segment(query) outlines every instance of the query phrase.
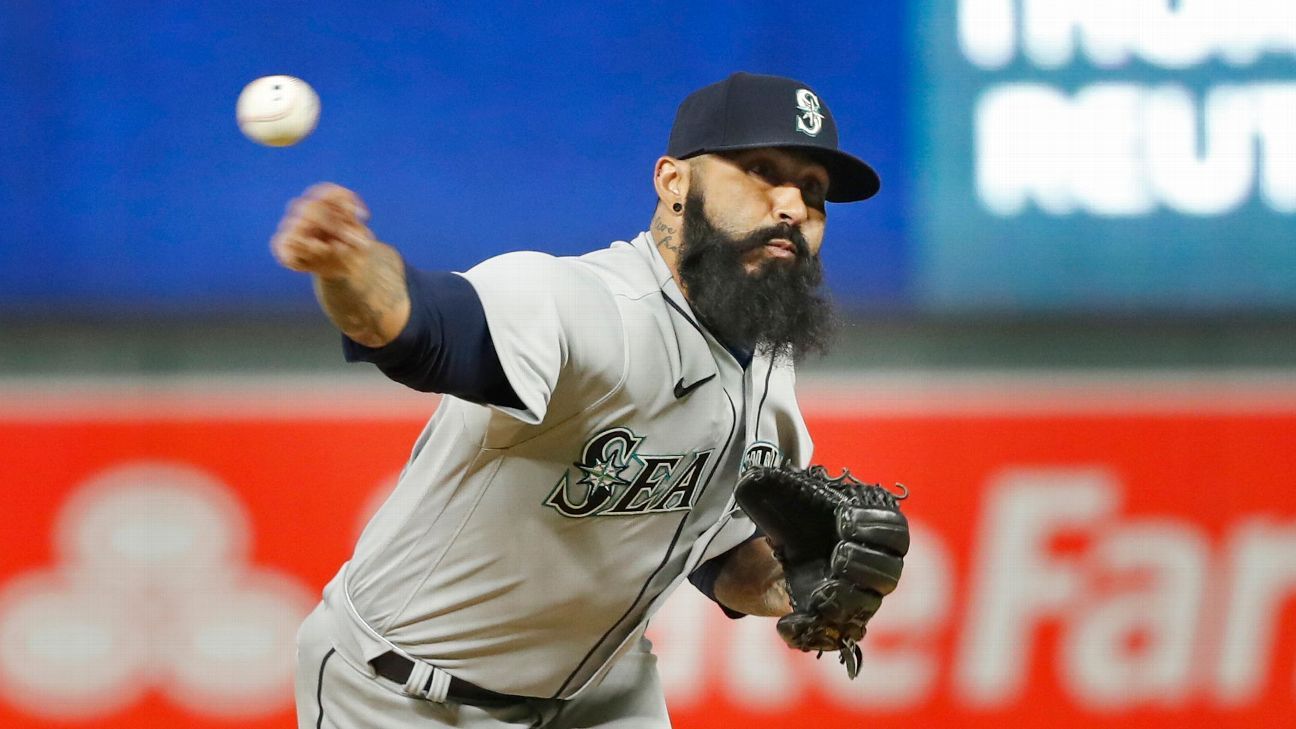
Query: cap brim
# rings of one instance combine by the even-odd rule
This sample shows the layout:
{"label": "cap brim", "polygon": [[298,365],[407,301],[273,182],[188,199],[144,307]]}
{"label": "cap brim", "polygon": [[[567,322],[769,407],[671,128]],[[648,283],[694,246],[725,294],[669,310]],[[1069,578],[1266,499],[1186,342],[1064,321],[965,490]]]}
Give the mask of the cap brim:
{"label": "cap brim", "polygon": [[874,169],[865,162],[847,153],[813,145],[785,145],[762,143],[758,144],[718,146],[694,150],[678,157],[682,159],[705,154],[763,148],[779,148],[796,150],[805,154],[824,166],[829,176],[829,188],[825,197],[828,202],[841,203],[866,200],[877,194],[881,187],[880,178]]}
{"label": "cap brim", "polygon": [[805,152],[825,167],[829,176],[829,188],[825,197],[827,201],[837,203],[852,202],[866,200],[879,192],[881,185],[880,178],[874,169],[862,160],[844,152],[811,146],[798,146],[797,149]]}

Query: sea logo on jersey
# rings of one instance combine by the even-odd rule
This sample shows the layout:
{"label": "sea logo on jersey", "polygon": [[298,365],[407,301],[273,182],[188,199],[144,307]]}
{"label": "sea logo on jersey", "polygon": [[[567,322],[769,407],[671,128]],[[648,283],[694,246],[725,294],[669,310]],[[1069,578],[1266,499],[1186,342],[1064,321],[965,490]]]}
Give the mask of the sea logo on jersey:
{"label": "sea logo on jersey", "polygon": [[615,427],[597,434],[585,444],[579,460],[574,463],[577,476],[568,468],[544,502],[565,516],[575,518],[595,516],[637,515],[691,510],[702,480],[703,473],[713,451],[709,449],[681,454],[657,455],[639,454],[639,448],[645,439],[624,427]]}
{"label": "sea logo on jersey", "polygon": [[821,130],[824,116],[821,110],[821,103],[815,94],[807,89],[798,89],[796,93],[797,107],[802,113],[796,116],[796,129],[805,134],[812,137],[817,136]]}
{"label": "sea logo on jersey", "polygon": [[765,441],[756,441],[747,446],[742,457],[740,472],[745,473],[750,469],[759,467],[770,468],[780,467],[783,463],[781,452],[776,444]]}

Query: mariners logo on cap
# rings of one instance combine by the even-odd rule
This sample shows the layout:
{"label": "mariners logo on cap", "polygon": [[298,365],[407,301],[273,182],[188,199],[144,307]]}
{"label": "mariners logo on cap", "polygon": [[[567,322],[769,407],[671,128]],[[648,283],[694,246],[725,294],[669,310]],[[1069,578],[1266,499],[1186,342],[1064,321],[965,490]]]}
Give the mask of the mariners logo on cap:
{"label": "mariners logo on cap", "polygon": [[803,112],[796,117],[796,126],[797,130],[811,137],[817,136],[821,129],[824,116],[821,112],[821,103],[815,94],[809,90],[804,88],[796,90],[797,108]]}

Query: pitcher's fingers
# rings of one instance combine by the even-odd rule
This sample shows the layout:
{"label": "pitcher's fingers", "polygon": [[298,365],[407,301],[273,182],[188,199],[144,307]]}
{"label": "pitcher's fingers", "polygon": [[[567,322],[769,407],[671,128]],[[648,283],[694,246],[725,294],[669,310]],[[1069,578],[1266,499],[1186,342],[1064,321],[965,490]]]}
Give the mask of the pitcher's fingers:
{"label": "pitcher's fingers", "polygon": [[354,250],[361,250],[373,242],[372,232],[348,210],[334,204],[327,204],[323,201],[315,201],[310,204],[303,206],[289,229],[309,237],[314,237],[336,242]]}
{"label": "pitcher's fingers", "polygon": [[291,236],[277,235],[271,239],[270,249],[273,256],[284,267],[294,270],[302,270],[298,255],[298,249],[294,242],[296,238]]}
{"label": "pitcher's fingers", "polygon": [[297,215],[302,209],[314,204],[318,204],[320,194],[313,192],[317,186],[313,186],[298,196],[290,200],[285,207],[285,217],[291,217]]}
{"label": "pitcher's fingers", "polygon": [[369,216],[369,211],[361,199],[354,191],[333,183],[322,183],[311,188],[310,192],[315,199],[330,206],[347,215],[361,221],[367,220]]}
{"label": "pitcher's fingers", "polygon": [[314,270],[321,263],[330,261],[336,257],[336,252],[330,243],[313,237],[300,237],[292,240],[285,250],[300,270]]}
{"label": "pitcher's fingers", "polygon": [[325,181],[313,184],[306,189],[302,194],[302,198],[315,199],[321,199],[328,198],[340,195],[347,195],[352,194],[347,188],[332,182]]}
{"label": "pitcher's fingers", "polygon": [[292,199],[286,204],[282,221],[287,221],[301,216],[303,212],[320,205],[322,201],[327,201],[334,195],[338,194],[335,190],[345,191],[344,189],[330,183],[319,183],[310,187],[299,196]]}
{"label": "pitcher's fingers", "polygon": [[275,235],[287,234],[293,231],[314,227],[314,224],[303,219],[302,212],[308,208],[306,201],[299,199],[291,202],[288,209],[279,221]]}
{"label": "pitcher's fingers", "polygon": [[331,255],[330,245],[319,239],[308,235],[295,234],[276,237],[272,242],[272,249],[276,257],[284,265],[295,270],[304,270],[312,264]]}
{"label": "pitcher's fingers", "polygon": [[284,218],[280,223],[272,239],[272,248],[276,247],[275,241],[285,241],[298,238],[313,237],[323,237],[324,232],[319,224],[301,215],[294,214]]}
{"label": "pitcher's fingers", "polygon": [[332,183],[321,183],[311,187],[307,192],[307,196],[315,200],[350,211],[354,208],[358,198],[354,192],[342,186]]}
{"label": "pitcher's fingers", "polygon": [[376,241],[371,231],[363,225],[358,223],[347,226],[338,233],[337,242],[349,252],[363,252],[373,245]]}
{"label": "pitcher's fingers", "polygon": [[280,263],[287,265],[289,242],[295,235],[281,225],[281,229],[272,236],[269,242],[269,247],[272,254]]}
{"label": "pitcher's fingers", "polygon": [[299,208],[295,215],[299,229],[318,232],[322,238],[341,237],[344,230],[361,225],[354,216],[338,207],[321,201],[310,201]]}

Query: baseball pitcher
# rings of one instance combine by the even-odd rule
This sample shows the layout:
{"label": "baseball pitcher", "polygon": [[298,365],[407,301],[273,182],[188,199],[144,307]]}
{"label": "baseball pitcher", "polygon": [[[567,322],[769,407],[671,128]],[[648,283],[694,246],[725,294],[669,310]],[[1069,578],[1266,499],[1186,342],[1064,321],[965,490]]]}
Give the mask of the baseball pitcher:
{"label": "baseball pitcher", "polygon": [[739,73],[690,94],[678,109],[666,150],[652,171],[657,203],[647,231],[576,258],[521,251],[489,259],[462,273],[415,270],[368,228],[368,212],[356,193],[328,183],[313,187],[292,204],[271,244],[281,265],[310,274],[322,309],[342,333],[346,359],[373,363],[397,383],[444,396],[413,448],[396,488],[368,526],[299,632],[296,700],[300,727],[625,727],[670,726],[645,627],[662,602],[687,578],[731,617],[775,616],[779,633],[793,648],[839,655],[853,677],[867,621],[899,580],[909,532],[892,494],[811,466],[811,441],[794,397],[794,362],[828,344],[832,318],[818,257],[824,238],[826,203],[865,200],[879,191],[879,177],[866,163],[840,150],[834,116],[813,89],[793,79]]}

